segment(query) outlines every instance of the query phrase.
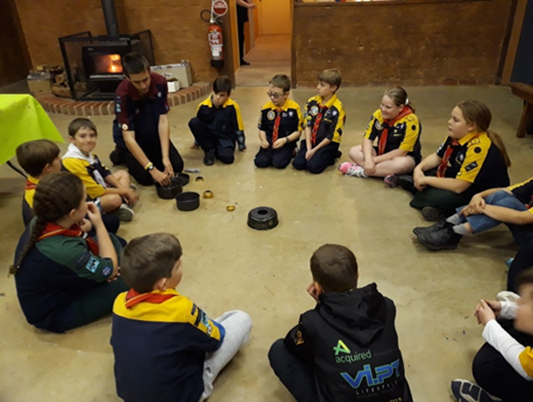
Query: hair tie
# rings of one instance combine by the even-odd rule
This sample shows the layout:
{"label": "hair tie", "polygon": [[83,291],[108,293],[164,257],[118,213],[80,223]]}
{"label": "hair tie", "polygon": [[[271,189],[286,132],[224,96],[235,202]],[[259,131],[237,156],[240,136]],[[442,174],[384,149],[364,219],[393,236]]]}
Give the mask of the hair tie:
{"label": "hair tie", "polygon": [[407,98],[406,97],[405,105],[407,106],[409,103],[409,99]]}

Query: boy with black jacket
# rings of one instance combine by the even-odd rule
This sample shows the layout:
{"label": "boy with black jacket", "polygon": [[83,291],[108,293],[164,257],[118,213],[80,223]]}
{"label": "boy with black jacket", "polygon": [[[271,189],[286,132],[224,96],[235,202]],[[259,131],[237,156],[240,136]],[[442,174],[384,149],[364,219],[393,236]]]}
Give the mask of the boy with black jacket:
{"label": "boy with black jacket", "polygon": [[317,249],[310,260],[313,282],[306,290],[317,302],[316,307],[300,316],[299,324],[290,331],[284,340],[278,339],[270,348],[269,359],[273,370],[297,401],[358,402],[412,402],[412,396],[405,376],[403,361],[394,324],[396,310],[393,302],[379,293],[375,283],[357,289],[358,269],[355,255],[344,246],[327,244]]}

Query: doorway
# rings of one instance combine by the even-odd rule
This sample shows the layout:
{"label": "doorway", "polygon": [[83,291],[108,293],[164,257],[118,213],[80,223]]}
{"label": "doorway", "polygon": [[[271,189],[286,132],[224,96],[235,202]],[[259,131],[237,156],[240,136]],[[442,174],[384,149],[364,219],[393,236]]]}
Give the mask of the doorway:
{"label": "doorway", "polygon": [[292,2],[287,0],[247,0],[256,4],[255,8],[248,11],[249,21],[245,26],[245,59],[251,66],[236,66],[236,86],[266,86],[274,74],[287,74],[290,78],[291,58]]}

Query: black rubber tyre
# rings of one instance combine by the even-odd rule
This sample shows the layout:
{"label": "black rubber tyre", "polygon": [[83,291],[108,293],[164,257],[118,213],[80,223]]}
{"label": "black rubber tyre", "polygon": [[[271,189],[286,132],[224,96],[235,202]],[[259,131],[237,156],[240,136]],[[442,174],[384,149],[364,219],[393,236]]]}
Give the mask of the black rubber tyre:
{"label": "black rubber tyre", "polygon": [[256,230],[269,230],[274,228],[279,224],[278,216],[277,212],[272,208],[264,206],[260,206],[262,207],[257,207],[251,210],[248,215],[248,226]]}

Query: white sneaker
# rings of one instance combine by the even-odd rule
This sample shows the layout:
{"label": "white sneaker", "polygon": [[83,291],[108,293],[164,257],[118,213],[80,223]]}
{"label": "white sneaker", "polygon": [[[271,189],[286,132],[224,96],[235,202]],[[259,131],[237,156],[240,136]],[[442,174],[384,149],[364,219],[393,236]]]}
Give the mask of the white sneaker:
{"label": "white sneaker", "polygon": [[134,215],[134,212],[127,204],[123,203],[118,209],[112,212],[112,214],[117,216],[118,217],[120,221],[128,222],[132,220]]}
{"label": "white sneaker", "polygon": [[369,177],[365,174],[363,167],[358,165],[353,165],[346,170],[345,176],[352,177],[356,177],[365,178]]}
{"label": "white sneaker", "polygon": [[498,301],[503,302],[501,301],[512,302],[516,302],[520,297],[519,295],[513,292],[509,291],[502,291],[497,294],[496,299]]}

